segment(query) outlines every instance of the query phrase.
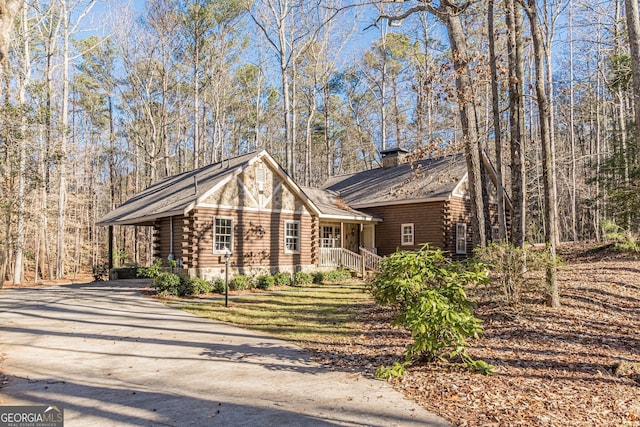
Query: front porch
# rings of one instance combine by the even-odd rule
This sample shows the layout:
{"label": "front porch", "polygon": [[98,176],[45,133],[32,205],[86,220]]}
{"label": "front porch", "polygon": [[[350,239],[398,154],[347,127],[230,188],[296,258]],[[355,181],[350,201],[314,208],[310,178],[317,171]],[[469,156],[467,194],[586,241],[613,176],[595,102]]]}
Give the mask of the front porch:
{"label": "front porch", "polygon": [[367,271],[377,272],[379,268],[379,262],[381,258],[377,255],[375,245],[375,224],[370,223],[342,222],[328,222],[320,221],[319,255],[320,254],[319,266],[330,268],[346,268],[364,276]]}

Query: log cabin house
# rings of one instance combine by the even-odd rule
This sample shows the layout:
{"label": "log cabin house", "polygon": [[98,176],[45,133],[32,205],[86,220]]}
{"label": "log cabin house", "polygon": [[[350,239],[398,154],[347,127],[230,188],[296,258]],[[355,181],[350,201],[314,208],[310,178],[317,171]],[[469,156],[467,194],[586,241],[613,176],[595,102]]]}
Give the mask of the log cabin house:
{"label": "log cabin house", "polygon": [[469,205],[466,199],[466,168],[463,156],[450,156],[410,163],[403,162],[404,149],[382,151],[383,167],[348,175],[332,177],[322,189],[298,186],[266,151],[249,153],[164,179],[152,185],[100,219],[96,224],[105,226],[124,225],[148,226],[154,228],[154,257],[174,260],[186,274],[210,279],[224,275],[227,252],[230,273],[255,275],[280,271],[310,271],[326,268],[347,267],[360,273],[375,269],[380,256],[388,255],[398,248],[413,250],[427,243],[451,253],[455,257],[466,257],[471,250]]}

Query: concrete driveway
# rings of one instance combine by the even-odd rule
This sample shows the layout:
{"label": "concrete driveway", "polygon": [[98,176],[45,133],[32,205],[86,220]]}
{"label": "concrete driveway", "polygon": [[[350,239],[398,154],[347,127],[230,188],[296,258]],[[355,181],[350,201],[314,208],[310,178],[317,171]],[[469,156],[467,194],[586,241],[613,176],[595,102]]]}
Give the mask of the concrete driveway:
{"label": "concrete driveway", "polygon": [[65,409],[65,426],[151,425],[188,426],[348,426],[361,425],[384,426],[445,426],[449,424],[404,398],[382,381],[368,379],[356,374],[330,371],[312,362],[309,353],[291,344],[249,331],[200,318],[142,297],[139,292],[140,281],[114,281],[81,285],[0,290],[0,369],[9,376],[9,384],[0,390],[0,405],[59,405]]}

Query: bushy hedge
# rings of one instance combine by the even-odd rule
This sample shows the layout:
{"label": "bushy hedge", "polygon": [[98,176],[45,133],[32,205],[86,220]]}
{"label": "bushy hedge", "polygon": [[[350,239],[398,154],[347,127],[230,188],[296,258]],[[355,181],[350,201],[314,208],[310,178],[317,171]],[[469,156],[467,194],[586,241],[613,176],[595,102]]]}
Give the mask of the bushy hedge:
{"label": "bushy hedge", "polygon": [[225,293],[225,282],[222,278],[218,278],[211,282],[212,290],[212,292],[223,294]]}
{"label": "bushy hedge", "polygon": [[162,262],[160,259],[156,259],[150,267],[144,268],[138,268],[136,275],[139,278],[154,278],[158,276],[162,271]]}
{"label": "bushy hedge", "polygon": [[193,278],[182,278],[179,293],[180,291],[180,296],[197,295],[204,294],[212,292],[212,285],[204,279],[197,277]]}
{"label": "bushy hedge", "polygon": [[[200,278],[192,278],[182,277],[174,273],[164,272],[160,270],[161,263],[156,263],[143,274],[154,274],[154,286],[160,296],[183,296],[196,295],[214,292],[221,294],[225,292],[225,281],[221,277],[210,282]],[[279,272],[273,275],[267,274],[256,277],[240,274],[233,277],[229,282],[229,290],[249,290],[255,288],[266,290],[274,286],[288,286],[292,284],[292,277],[290,273],[284,272]],[[293,277],[295,285],[308,285],[314,283],[336,283],[351,278],[351,273],[347,270],[326,271],[313,274],[302,272],[296,272]]]}
{"label": "bushy hedge", "polygon": [[275,277],[269,274],[265,274],[267,275],[262,275],[258,277],[257,282],[257,288],[264,290],[268,290],[270,288],[275,284]]}
{"label": "bushy hedge", "polygon": [[291,277],[289,273],[283,272],[277,272],[277,273],[273,275],[275,281],[275,285],[278,286],[287,286],[291,284]]}
{"label": "bushy hedge", "polygon": [[180,276],[174,273],[166,272],[161,272],[153,279],[153,286],[157,291],[158,295],[163,296],[175,296],[179,295],[180,291],[181,284],[181,280]]}
{"label": "bushy hedge", "polygon": [[335,283],[350,279],[352,277],[350,270],[341,269],[331,271],[323,272],[316,272],[313,276],[313,283],[320,284],[325,283]]}
{"label": "bushy hedge", "polygon": [[296,285],[309,285],[313,283],[313,277],[311,274],[301,271],[295,273],[294,277],[294,281]]}
{"label": "bushy hedge", "polygon": [[235,275],[229,283],[229,290],[237,290],[241,291],[253,288],[252,283],[252,278],[249,276],[242,274]]}

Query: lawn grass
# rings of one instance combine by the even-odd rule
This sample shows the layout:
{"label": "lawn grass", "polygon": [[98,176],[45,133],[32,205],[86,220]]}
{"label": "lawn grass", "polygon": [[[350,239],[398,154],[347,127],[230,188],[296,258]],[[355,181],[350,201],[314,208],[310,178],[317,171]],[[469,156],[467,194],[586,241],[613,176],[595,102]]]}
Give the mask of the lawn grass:
{"label": "lawn grass", "polygon": [[240,295],[229,299],[229,307],[224,307],[224,298],[202,302],[177,304],[176,307],[197,315],[249,329],[263,332],[271,336],[298,343],[310,342],[323,343],[344,342],[360,333],[358,321],[358,307],[369,303],[373,300],[363,284],[349,284],[347,285],[298,288],[292,287],[272,293],[261,293]]}

